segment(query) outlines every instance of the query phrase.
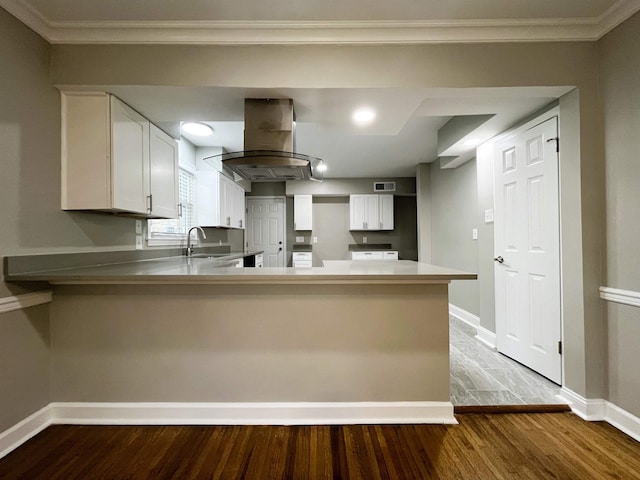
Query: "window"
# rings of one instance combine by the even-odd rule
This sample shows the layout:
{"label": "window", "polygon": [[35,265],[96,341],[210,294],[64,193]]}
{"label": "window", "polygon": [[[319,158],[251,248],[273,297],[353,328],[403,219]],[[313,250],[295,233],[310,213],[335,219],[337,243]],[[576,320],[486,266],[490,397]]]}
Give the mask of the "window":
{"label": "window", "polygon": [[171,245],[183,242],[186,238],[186,234],[191,227],[196,225],[195,210],[195,194],[196,182],[195,175],[181,167],[179,170],[179,204],[178,208],[179,218],[175,219],[147,220],[148,236],[147,240],[149,246]]}

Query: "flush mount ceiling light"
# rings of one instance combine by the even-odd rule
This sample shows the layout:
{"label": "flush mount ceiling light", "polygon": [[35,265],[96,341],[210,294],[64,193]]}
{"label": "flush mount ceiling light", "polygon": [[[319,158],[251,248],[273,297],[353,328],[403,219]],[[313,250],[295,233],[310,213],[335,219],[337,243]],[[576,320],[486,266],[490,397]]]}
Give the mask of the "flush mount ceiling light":
{"label": "flush mount ceiling light", "polygon": [[208,136],[213,134],[213,130],[210,126],[200,122],[184,122],[181,127],[182,131],[192,135],[201,136]]}
{"label": "flush mount ceiling light", "polygon": [[376,114],[374,110],[365,106],[364,108],[360,108],[354,111],[352,115],[352,119],[356,125],[363,126],[372,123],[376,116]]}

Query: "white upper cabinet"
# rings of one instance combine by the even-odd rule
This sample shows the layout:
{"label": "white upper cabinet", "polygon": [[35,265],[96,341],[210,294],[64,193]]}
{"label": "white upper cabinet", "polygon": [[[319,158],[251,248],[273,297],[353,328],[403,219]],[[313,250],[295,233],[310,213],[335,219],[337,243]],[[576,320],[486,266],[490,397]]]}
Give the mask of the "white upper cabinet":
{"label": "white upper cabinet", "polygon": [[[61,207],[66,210],[95,210],[130,213],[160,218],[177,218],[177,148],[175,142],[154,127],[153,135],[150,122],[137,112],[113,96],[105,93],[62,92],[62,111],[62,184]],[[154,157],[150,158],[150,145],[153,141]]]}
{"label": "white upper cabinet", "polygon": [[150,191],[151,215],[155,217],[168,218],[178,218],[177,204],[179,175],[178,170],[178,144],[174,139],[151,123],[150,128]]}
{"label": "white upper cabinet", "polygon": [[197,221],[199,226],[237,228],[244,229],[245,225],[245,209],[244,205],[245,197],[243,188],[218,171],[197,171]]}
{"label": "white upper cabinet", "polygon": [[387,194],[354,194],[350,196],[350,230],[394,230],[393,213],[393,195]]}
{"label": "white upper cabinet", "polygon": [[307,230],[312,230],[312,195],[294,195],[294,230],[300,231]]}

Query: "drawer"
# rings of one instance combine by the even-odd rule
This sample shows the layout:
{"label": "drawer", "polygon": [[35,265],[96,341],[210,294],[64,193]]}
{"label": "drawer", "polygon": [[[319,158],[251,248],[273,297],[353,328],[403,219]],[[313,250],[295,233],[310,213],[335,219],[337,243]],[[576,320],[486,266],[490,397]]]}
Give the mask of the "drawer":
{"label": "drawer", "polygon": [[398,260],[398,252],[396,251],[384,251],[386,252],[382,252],[384,261],[385,260]]}
{"label": "drawer", "polygon": [[295,261],[312,261],[312,252],[293,252],[292,255],[292,260]]}
{"label": "drawer", "polygon": [[381,260],[383,257],[381,252],[365,251],[362,251],[358,252],[352,252],[352,260]]}
{"label": "drawer", "polygon": [[310,260],[297,260],[293,262],[293,267],[296,268],[311,268],[312,266],[312,261]]}

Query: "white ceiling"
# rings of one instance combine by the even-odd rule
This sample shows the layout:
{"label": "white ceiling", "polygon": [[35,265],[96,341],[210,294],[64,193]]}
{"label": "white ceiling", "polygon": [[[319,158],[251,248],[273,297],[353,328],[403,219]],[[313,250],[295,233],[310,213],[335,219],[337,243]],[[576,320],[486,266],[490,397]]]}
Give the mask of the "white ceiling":
{"label": "white ceiling", "polygon": [[[206,87],[106,86],[96,86],[115,94],[170,133],[179,136],[179,122],[192,120],[207,122],[215,131],[211,137],[187,136],[196,146],[219,146],[230,152],[243,149],[244,98],[293,98],[296,115],[296,150],[300,153],[322,158],[328,166],[327,178],[352,177],[398,177],[415,175],[416,164],[436,160],[438,131],[452,116],[490,114],[494,116],[469,135],[484,141],[501,132],[568,91],[570,87],[431,89],[257,89]],[[368,106],[376,109],[377,117],[369,127],[356,127],[351,120],[352,111],[359,106]],[[475,152],[474,146],[464,145],[465,136],[447,150],[447,156],[460,156],[463,161],[472,158]]]}
{"label": "white ceiling", "polygon": [[[389,1],[349,0],[0,0],[0,5],[52,43],[273,44],[327,44],[415,43],[596,40],[640,9],[640,0],[397,0]],[[493,89],[245,89],[240,88],[120,86],[104,85],[104,90],[115,94],[171,133],[178,135],[180,121],[195,120],[210,122],[215,134],[207,141],[193,140],[201,145],[220,146],[231,152],[243,149],[243,98],[293,98],[297,117],[297,152],[324,158],[328,166],[327,177],[385,177],[414,175],[416,163],[434,161],[437,157],[437,131],[456,115],[492,114],[491,119],[470,134],[484,140],[497,134],[568,91],[568,87]],[[361,105],[371,106],[379,112],[376,121],[367,128],[357,128],[350,121],[352,110]],[[463,137],[445,152],[464,160],[472,157],[475,149],[463,145]]]}

